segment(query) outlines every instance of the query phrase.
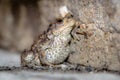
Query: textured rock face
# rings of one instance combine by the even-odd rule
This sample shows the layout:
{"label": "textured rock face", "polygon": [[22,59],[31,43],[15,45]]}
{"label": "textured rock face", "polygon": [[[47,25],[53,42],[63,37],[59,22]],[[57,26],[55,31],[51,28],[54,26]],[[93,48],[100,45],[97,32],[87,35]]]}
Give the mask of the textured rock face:
{"label": "textured rock face", "polygon": [[[79,41],[72,39],[71,49],[73,53],[70,56],[68,60],[70,63],[74,63],[100,68],[106,68],[110,70],[116,70],[120,71],[120,20],[120,9],[119,11],[120,5],[120,1],[118,0],[63,0],[65,1],[57,0],[52,1],[48,0],[49,1],[44,0],[38,1],[36,0],[33,4],[32,0],[31,2],[25,2],[27,3],[21,2],[22,3],[16,2],[20,5],[11,4],[10,2],[9,6],[11,6],[12,10],[8,8],[7,8],[7,4],[3,0],[3,2],[6,6],[1,4],[0,9],[1,13],[0,18],[1,16],[0,23],[5,27],[1,27],[0,32],[0,39],[1,37],[0,44],[3,46],[7,48],[13,47],[19,51],[23,51],[24,49],[28,49],[32,43],[32,42],[35,38],[35,35],[37,35],[47,29],[47,26],[52,22],[55,17],[59,15],[59,11],[58,11],[61,6],[66,5],[73,13],[76,19],[80,20],[82,22],[87,26],[86,28],[87,38],[86,35],[78,34],[76,33],[79,39]],[[16,12],[19,12],[19,15],[16,15]],[[15,6],[18,6],[16,7],[18,11],[16,11]],[[12,1],[16,3],[15,0],[12,0]],[[6,18],[6,17],[6,16],[10,18]]]}
{"label": "textured rock face", "polygon": [[[97,2],[90,4],[91,2],[86,6],[83,7],[79,13],[80,20],[84,22],[87,26],[86,34],[87,33],[92,33],[92,35],[86,38],[85,35],[78,34],[80,40],[79,41],[73,40],[72,42],[71,49],[73,49],[73,52],[69,58],[68,62],[75,63],[90,66],[100,68],[106,68],[112,70],[116,70],[120,71],[120,55],[119,57],[120,51],[120,41],[119,24],[118,24],[119,22],[112,20],[116,18],[116,16],[120,16],[117,14],[120,13],[118,9],[117,11],[117,8],[120,4],[117,4],[116,8],[115,7],[113,3],[106,1],[101,2],[103,1],[99,2],[101,3]],[[114,12],[115,10],[116,9],[116,12]],[[113,7],[110,6],[113,5]]]}

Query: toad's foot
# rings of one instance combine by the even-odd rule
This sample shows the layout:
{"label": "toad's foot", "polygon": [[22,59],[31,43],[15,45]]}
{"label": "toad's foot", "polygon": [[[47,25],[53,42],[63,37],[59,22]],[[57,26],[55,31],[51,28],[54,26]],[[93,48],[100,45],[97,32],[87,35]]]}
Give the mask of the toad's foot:
{"label": "toad's foot", "polygon": [[62,63],[64,64],[53,65],[55,66],[49,66],[49,69],[54,69],[52,68],[59,69],[63,70],[63,71],[72,69],[76,68],[76,65],[71,64],[67,62]]}
{"label": "toad's foot", "polygon": [[21,63],[22,67],[27,67],[25,66],[29,67],[36,66],[41,66],[41,63],[39,59],[39,55],[37,54],[35,54],[31,51],[24,51],[21,56]]}
{"label": "toad's foot", "polygon": [[79,40],[78,34],[85,35],[86,37],[86,32],[87,28],[85,24],[82,23],[77,21],[76,23],[76,27],[72,30],[71,34],[74,40],[80,41]]}

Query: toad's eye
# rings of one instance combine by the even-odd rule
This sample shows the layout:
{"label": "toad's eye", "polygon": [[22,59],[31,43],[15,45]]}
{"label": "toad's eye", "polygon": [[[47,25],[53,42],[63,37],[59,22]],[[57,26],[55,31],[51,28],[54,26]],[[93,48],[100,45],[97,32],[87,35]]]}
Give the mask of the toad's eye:
{"label": "toad's eye", "polygon": [[63,19],[61,18],[56,18],[57,23],[62,23],[63,21]]}
{"label": "toad's eye", "polygon": [[61,22],[60,23],[64,21],[62,19],[58,19],[57,22]]}

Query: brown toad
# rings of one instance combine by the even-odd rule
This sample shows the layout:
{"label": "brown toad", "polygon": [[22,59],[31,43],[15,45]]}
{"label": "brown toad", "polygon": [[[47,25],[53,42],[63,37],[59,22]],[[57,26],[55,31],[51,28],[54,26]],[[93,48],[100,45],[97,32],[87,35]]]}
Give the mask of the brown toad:
{"label": "brown toad", "polygon": [[75,26],[76,22],[73,18],[70,12],[69,13],[65,7],[64,8],[64,9],[61,15],[62,15],[63,19],[58,21],[55,23],[51,25],[53,26],[49,28],[48,31],[41,35],[40,36],[38,40],[36,40],[32,46],[31,50],[23,52],[23,54],[21,56],[21,62],[22,66],[31,66],[38,65],[36,66],[43,65],[49,65],[51,66],[59,64],[63,62],[64,62],[64,61],[68,56],[70,52],[70,48],[69,44],[72,38],[71,33],[71,32]]}

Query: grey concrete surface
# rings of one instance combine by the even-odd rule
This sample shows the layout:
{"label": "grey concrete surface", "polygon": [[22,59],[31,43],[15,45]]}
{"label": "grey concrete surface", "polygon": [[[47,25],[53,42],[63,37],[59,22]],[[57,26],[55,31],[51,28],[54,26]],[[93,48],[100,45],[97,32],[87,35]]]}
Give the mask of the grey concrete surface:
{"label": "grey concrete surface", "polygon": [[13,73],[9,72],[0,72],[0,80],[120,80],[120,76],[112,74],[104,73],[95,73],[97,74],[91,73],[81,73],[83,74],[77,73],[79,74],[75,73],[60,73],[54,72],[56,73],[46,72],[39,72],[25,71],[19,71],[15,72],[11,72]]}
{"label": "grey concrete surface", "polygon": [[4,51],[5,50],[0,50],[0,66],[10,66],[8,67],[14,66],[19,67],[20,65],[20,54],[12,52]]}

